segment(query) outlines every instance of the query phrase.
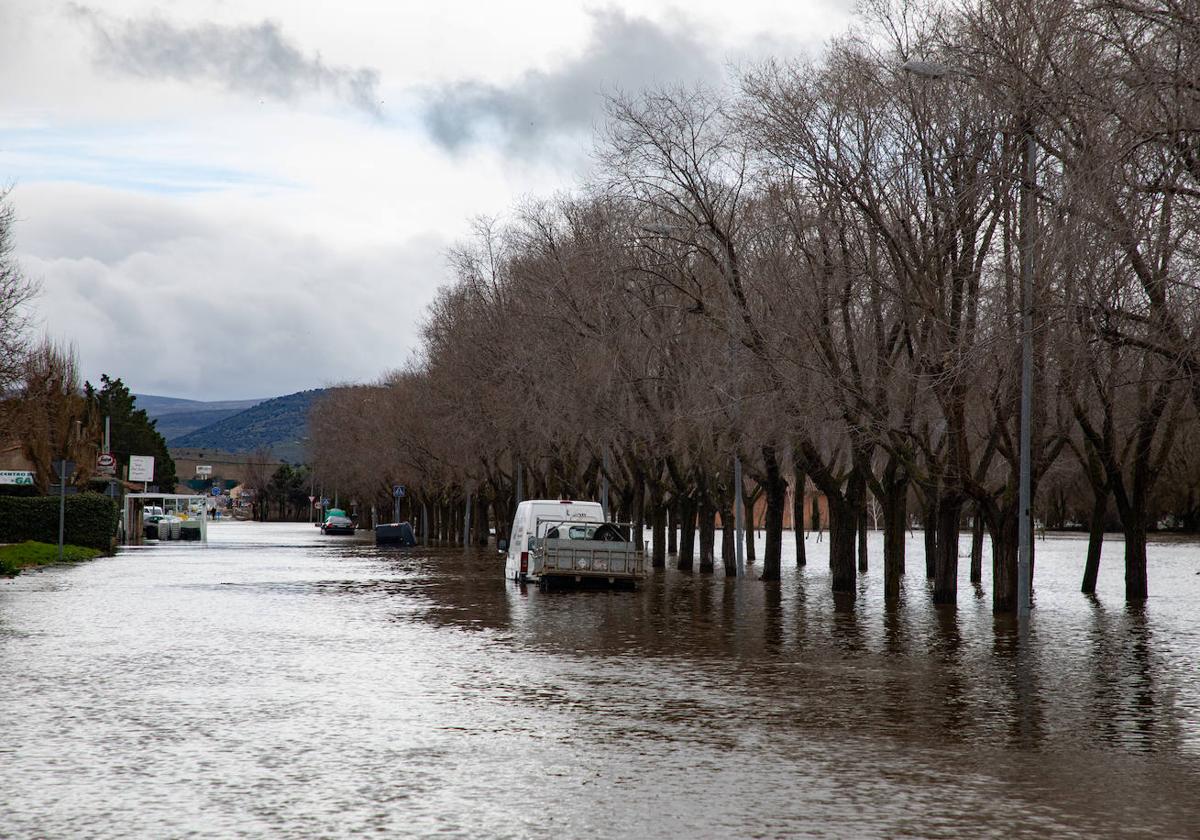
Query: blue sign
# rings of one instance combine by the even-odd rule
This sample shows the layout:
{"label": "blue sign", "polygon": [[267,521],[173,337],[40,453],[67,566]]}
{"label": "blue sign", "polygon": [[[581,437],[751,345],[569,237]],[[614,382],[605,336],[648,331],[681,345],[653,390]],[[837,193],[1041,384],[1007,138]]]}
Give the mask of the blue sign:
{"label": "blue sign", "polygon": [[327,498],[321,498],[321,506],[324,508],[328,508],[330,505],[330,500]]}
{"label": "blue sign", "polygon": [[396,498],[404,498],[406,493],[406,488],[402,485],[394,485],[393,488],[393,496]]}
{"label": "blue sign", "polygon": [[219,486],[214,486],[210,489],[213,496],[219,496],[223,493]]}

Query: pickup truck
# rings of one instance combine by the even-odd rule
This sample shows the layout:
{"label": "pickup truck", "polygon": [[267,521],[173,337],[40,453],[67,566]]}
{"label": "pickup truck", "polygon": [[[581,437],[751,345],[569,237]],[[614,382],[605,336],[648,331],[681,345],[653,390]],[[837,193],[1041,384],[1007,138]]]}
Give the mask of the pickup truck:
{"label": "pickup truck", "polygon": [[544,586],[592,583],[616,586],[633,586],[644,577],[644,553],[630,541],[627,528],[604,520],[602,508],[598,503],[550,500],[529,500],[519,504],[508,546],[506,574],[510,579],[536,582]]}

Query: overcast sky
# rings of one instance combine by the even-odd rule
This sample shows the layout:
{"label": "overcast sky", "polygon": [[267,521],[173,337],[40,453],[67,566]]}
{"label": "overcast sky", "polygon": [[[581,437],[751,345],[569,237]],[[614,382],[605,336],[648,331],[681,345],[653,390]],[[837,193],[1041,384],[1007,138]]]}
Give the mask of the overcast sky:
{"label": "overcast sky", "polygon": [[14,236],[23,268],[45,284],[37,312],[46,333],[75,343],[85,376],[120,375],[135,391],[206,400],[269,397],[346,380],[368,380],[403,364],[417,344],[417,324],[437,288],[449,280],[444,249],[466,233],[471,216],[501,214],[520,198],[570,187],[584,177],[605,93],[679,82],[721,82],[731,64],[813,51],[849,23],[850,0],[589,3],[351,0],[335,3],[270,0],[113,0],[59,4],[42,0],[3,0],[0,17],[0,183],[7,183],[20,220]]}

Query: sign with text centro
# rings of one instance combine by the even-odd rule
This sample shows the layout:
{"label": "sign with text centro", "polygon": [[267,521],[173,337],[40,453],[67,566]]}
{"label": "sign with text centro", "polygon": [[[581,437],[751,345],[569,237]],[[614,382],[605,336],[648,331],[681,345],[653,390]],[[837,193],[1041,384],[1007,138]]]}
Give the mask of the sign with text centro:
{"label": "sign with text centro", "polygon": [[33,485],[33,472],[27,471],[0,471],[0,484],[11,485],[22,485],[29,486]]}
{"label": "sign with text centro", "polygon": [[154,466],[154,456],[131,455],[129,461],[129,471],[128,480],[133,481],[149,482],[153,480]]}

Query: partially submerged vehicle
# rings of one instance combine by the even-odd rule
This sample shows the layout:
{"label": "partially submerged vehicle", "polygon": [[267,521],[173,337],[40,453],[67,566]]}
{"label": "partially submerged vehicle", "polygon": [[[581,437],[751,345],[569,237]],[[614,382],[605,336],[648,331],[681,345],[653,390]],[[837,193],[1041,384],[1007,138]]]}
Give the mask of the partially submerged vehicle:
{"label": "partially submerged vehicle", "polygon": [[506,577],[519,581],[533,581],[542,585],[595,583],[631,587],[644,576],[644,556],[639,546],[631,542],[628,527],[606,521],[600,503],[565,500],[526,500],[518,505],[507,547]]}
{"label": "partially submerged vehicle", "polygon": [[328,511],[324,520],[320,525],[322,533],[328,535],[355,535],[356,526],[353,520],[341,509],[333,508]]}

